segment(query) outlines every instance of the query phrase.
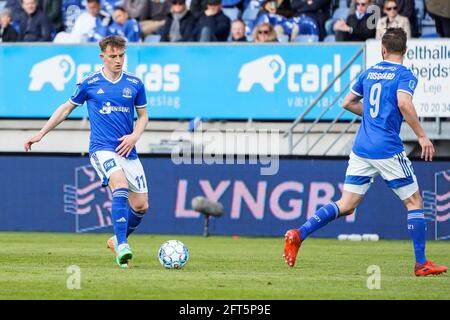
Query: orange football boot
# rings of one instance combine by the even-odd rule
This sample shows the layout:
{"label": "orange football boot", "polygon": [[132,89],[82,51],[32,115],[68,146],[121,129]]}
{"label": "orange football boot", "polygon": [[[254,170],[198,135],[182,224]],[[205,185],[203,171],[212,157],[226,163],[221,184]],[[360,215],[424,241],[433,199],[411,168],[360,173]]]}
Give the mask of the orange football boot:
{"label": "orange football boot", "polygon": [[115,238],[114,236],[110,238],[107,241],[107,246],[114,254],[115,255],[116,255],[115,242],[114,243]]}
{"label": "orange football boot", "polygon": [[437,275],[444,273],[448,270],[448,267],[444,266],[440,266],[432,263],[432,262],[428,260],[423,264],[417,263],[416,262],[414,271],[416,276],[420,276]]}
{"label": "orange football boot", "polygon": [[[108,248],[112,251],[114,255],[117,255],[117,249],[116,251],[117,245],[117,240],[116,236],[113,236],[107,240],[107,248]],[[130,261],[126,261],[128,262],[125,264],[121,264],[120,267],[125,268],[131,267]]]}
{"label": "orange football boot", "polygon": [[300,238],[300,231],[297,229],[291,229],[286,232],[285,237],[284,258],[289,267],[294,267],[297,255],[297,254],[302,242]]}

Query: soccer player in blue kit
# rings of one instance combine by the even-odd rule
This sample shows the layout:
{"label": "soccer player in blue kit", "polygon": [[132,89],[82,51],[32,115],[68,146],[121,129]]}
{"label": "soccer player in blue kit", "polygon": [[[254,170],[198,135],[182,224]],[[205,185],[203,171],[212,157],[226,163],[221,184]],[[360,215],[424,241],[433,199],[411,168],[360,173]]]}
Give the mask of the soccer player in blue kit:
{"label": "soccer player in blue kit", "polygon": [[[144,131],[148,121],[147,104],[145,89],[140,79],[130,73],[123,71],[125,56],[126,41],[122,37],[116,36],[109,36],[98,42],[101,50],[100,56],[104,63],[100,71],[91,73],[78,83],[76,91],[69,100],[56,109],[39,133],[26,141],[24,147],[26,151],[30,151],[32,144],[39,142],[44,136],[59,124],[64,121],[75,108],[87,102],[88,111],[91,127],[89,152],[91,163],[100,177],[105,187],[109,186],[112,192],[112,218],[115,235],[107,241],[107,245],[115,253],[117,265],[125,269],[133,255],[126,238],[137,228],[148,208],[148,194],[146,178],[143,168],[136,151],[135,145]],[[137,114],[137,119],[134,125],[135,109]]]}
{"label": "soccer player in blue kit", "polygon": [[408,229],[412,238],[416,262],[414,272],[416,276],[424,276],[446,272],[448,267],[436,265],[425,258],[426,227],[422,202],[416,178],[410,161],[405,154],[402,141],[399,135],[402,122],[404,118],[416,135],[422,150],[421,157],[426,161],[432,161],[434,148],[420,124],[412,100],[417,83],[417,79],[410,70],[402,65],[406,51],[407,36],[402,28],[389,28],[382,39],[382,51],[383,61],[362,73],[343,102],[343,108],[363,117],[350,156],[345,180],[344,189],[341,199],[323,206],[304,224],[298,229],[287,230],[285,236],[284,258],[289,267],[293,267],[300,247],[310,234],[337,218],[352,214],[368,190],[375,176],[380,175],[403,202],[408,212],[407,219]]}

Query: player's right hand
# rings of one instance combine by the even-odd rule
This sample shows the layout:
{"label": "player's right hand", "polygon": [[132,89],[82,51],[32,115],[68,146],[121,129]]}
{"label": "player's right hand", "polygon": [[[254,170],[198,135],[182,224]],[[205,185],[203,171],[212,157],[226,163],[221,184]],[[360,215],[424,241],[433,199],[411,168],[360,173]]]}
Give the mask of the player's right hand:
{"label": "player's right hand", "polygon": [[37,135],[29,139],[25,142],[24,147],[25,151],[27,152],[31,150],[31,145],[40,141],[43,138],[39,135]]}
{"label": "player's right hand", "polygon": [[426,161],[432,161],[433,156],[435,152],[435,151],[434,147],[432,143],[428,138],[429,137],[423,137],[419,138],[419,144],[420,144],[422,149],[421,158],[425,160]]}

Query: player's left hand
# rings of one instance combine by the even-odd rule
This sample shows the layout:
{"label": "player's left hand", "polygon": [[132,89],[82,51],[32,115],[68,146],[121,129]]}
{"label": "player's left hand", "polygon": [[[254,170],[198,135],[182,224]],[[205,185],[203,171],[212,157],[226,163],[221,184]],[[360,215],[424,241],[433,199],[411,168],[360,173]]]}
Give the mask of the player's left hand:
{"label": "player's left hand", "polygon": [[434,146],[433,145],[431,141],[426,137],[422,137],[420,138],[419,139],[419,144],[420,144],[422,149],[421,158],[425,160],[426,161],[432,161],[433,156],[435,152]]}
{"label": "player's left hand", "polygon": [[125,135],[117,140],[121,141],[120,145],[115,149],[119,156],[128,157],[131,152],[133,149],[138,139],[132,134],[128,135]]}

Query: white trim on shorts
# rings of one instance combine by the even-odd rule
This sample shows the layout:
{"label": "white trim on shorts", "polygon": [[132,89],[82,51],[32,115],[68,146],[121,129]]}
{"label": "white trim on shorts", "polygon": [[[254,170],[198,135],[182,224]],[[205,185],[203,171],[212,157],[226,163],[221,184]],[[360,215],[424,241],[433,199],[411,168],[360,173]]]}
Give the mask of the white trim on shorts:
{"label": "white trim on shorts", "polygon": [[374,178],[379,175],[384,179],[386,183],[402,201],[410,197],[419,190],[416,177],[413,170],[412,165],[405,152],[402,152],[388,159],[369,159],[360,157],[351,152],[343,190],[363,195],[367,192]]}
{"label": "white trim on shorts", "polygon": [[118,155],[117,153],[110,151],[97,151],[90,155],[90,161],[95,170],[102,181],[103,186],[107,186],[111,174],[119,170],[123,170],[129,186],[129,191],[136,193],[147,193],[148,189],[146,177],[141,163],[139,159],[130,160]]}

